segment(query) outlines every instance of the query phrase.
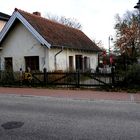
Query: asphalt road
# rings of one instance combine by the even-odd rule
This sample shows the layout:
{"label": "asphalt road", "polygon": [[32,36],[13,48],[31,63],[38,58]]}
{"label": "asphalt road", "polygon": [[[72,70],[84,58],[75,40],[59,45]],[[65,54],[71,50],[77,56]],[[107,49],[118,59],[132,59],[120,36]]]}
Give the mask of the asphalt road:
{"label": "asphalt road", "polygon": [[75,100],[63,98],[32,96],[8,95],[0,94],[0,140],[140,140],[140,104],[137,103],[112,101],[102,101],[80,100]]}

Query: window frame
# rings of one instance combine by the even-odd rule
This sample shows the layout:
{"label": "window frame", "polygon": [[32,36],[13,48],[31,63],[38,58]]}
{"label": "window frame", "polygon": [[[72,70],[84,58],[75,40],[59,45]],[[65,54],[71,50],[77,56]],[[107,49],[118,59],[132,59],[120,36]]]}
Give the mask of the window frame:
{"label": "window frame", "polygon": [[25,68],[27,69],[29,66],[30,70],[35,71],[39,71],[39,56],[26,56],[24,57],[25,61]]}

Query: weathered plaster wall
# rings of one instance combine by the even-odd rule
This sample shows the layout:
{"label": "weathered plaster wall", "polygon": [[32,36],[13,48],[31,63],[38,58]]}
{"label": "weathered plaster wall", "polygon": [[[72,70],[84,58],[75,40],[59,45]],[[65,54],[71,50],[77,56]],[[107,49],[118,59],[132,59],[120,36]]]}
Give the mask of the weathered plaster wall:
{"label": "weathered plaster wall", "polygon": [[44,48],[33,36],[21,23],[18,23],[13,29],[12,27],[12,31],[10,31],[8,35],[2,44],[2,46],[1,46],[3,49],[1,53],[1,68],[4,69],[4,57],[12,57],[13,61],[13,69],[14,71],[18,71],[21,67],[24,71],[25,69],[25,61],[24,57],[27,56],[39,56],[40,60],[39,58],[40,66],[40,70],[42,69],[44,62],[43,62],[45,54],[44,52]]}

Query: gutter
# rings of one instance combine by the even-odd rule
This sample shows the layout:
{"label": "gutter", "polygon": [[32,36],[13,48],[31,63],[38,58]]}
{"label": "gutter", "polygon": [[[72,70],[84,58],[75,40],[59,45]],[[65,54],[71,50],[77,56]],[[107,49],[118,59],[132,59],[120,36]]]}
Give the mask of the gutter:
{"label": "gutter", "polygon": [[60,51],[55,54],[54,58],[55,70],[57,70],[57,55],[61,53],[63,50],[63,46],[62,46]]}

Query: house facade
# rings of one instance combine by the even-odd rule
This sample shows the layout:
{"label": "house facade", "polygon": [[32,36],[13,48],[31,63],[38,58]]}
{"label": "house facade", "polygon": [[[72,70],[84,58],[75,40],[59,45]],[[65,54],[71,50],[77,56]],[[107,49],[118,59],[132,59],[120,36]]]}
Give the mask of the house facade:
{"label": "house facade", "polygon": [[61,70],[66,71],[71,71],[80,70],[85,71],[91,69],[95,70],[98,64],[98,53],[100,50],[82,31],[51,21],[41,17],[39,13],[37,12],[33,14],[28,13],[19,9],[15,9],[11,17],[6,25],[3,29],[0,35],[0,70],[10,69],[13,71],[18,71],[22,68],[24,72],[29,66],[31,70],[43,71],[44,67],[49,71]]}

